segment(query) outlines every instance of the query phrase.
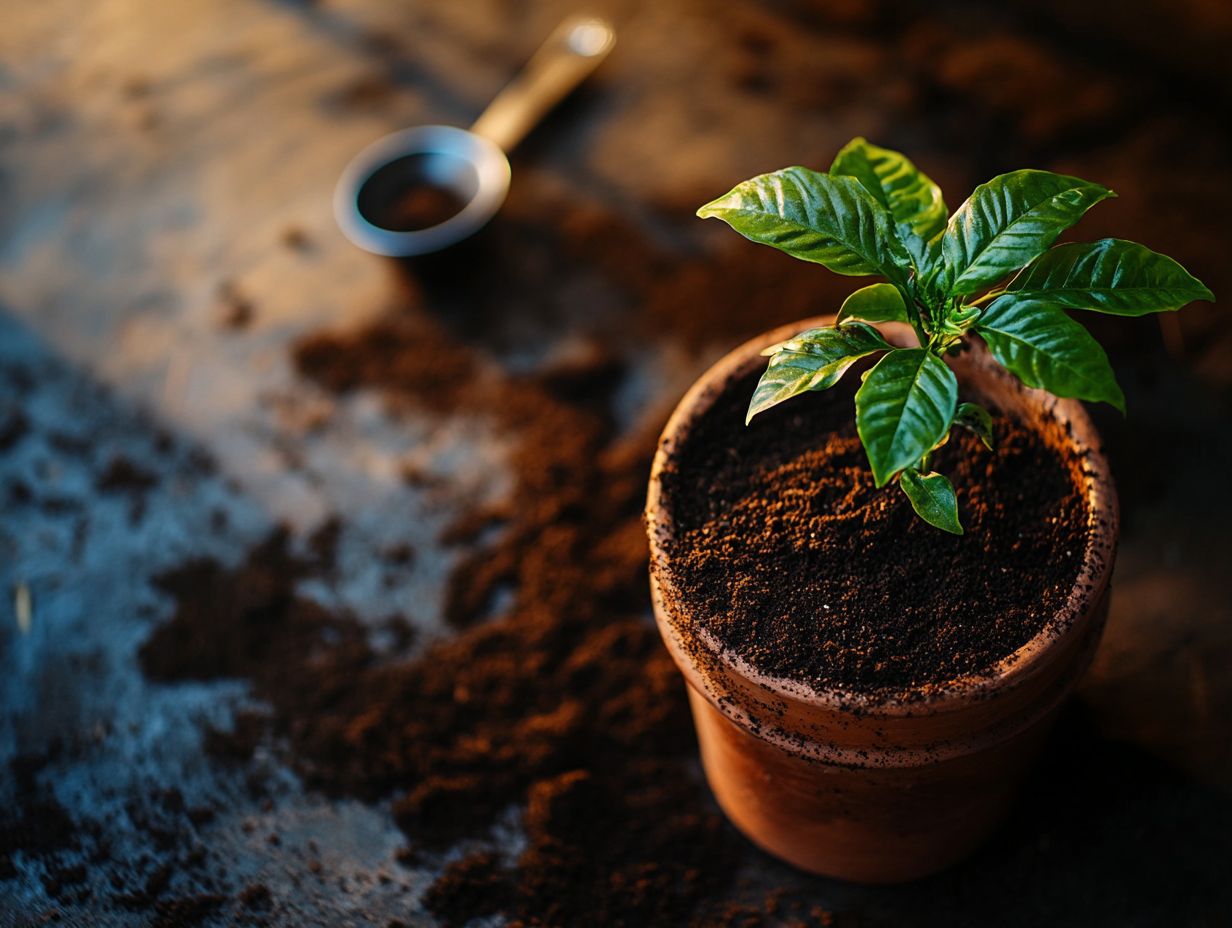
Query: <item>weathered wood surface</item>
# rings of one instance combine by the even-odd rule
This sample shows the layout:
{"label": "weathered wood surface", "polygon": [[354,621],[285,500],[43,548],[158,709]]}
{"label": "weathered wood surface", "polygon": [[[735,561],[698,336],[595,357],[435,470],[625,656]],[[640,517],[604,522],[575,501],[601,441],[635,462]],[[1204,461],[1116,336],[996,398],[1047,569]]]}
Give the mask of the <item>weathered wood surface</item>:
{"label": "weathered wood surface", "polygon": [[[286,347],[299,335],[374,318],[404,286],[386,263],[352,248],[333,227],[329,197],[339,170],[357,149],[385,131],[429,120],[466,125],[571,3],[214,0],[6,3],[0,52],[0,368],[35,373],[21,402],[86,445],[71,452],[45,429],[0,461],[0,473],[80,496],[88,527],[7,506],[0,528],[0,586],[34,590],[34,629],[22,634],[10,605],[0,606],[0,758],[44,750],[50,739],[98,746],[60,771],[60,801],[102,813],[168,777],[210,782],[195,731],[241,697],[234,687],[168,692],[143,683],[131,655],[161,605],[144,581],[158,569],[201,552],[233,558],[274,520],[308,531],[336,510],[355,514],[354,572],[331,595],[365,615],[380,616],[407,599],[437,604],[448,555],[433,544],[446,517],[397,478],[409,456],[449,474],[458,497],[501,493],[502,448],[481,422],[433,422],[388,414],[372,396],[338,402],[294,378]],[[1100,179],[1122,195],[1082,223],[1083,238],[1116,233],[1175,255],[1221,294],[1232,293],[1227,216],[1232,214],[1226,63],[1211,58],[1229,28],[1221,4],[1130,4],[1167,22],[1155,33],[1136,14],[1121,33],[1056,4],[1030,16],[953,4],[900,22],[893,6],[628,2],[598,4],[617,19],[620,43],[598,80],[530,139],[514,159],[514,196],[497,222],[530,230],[554,227],[553,204],[581,204],[624,229],[640,252],[686,267],[697,253],[726,253],[729,274],[751,258],[718,230],[680,221],[681,211],[753,173],[794,162],[822,165],[855,133],[910,151],[951,195],[993,174],[1028,163]],[[1093,777],[1141,785],[1108,793],[1133,808],[1101,808],[1102,787],[1090,784],[1093,831],[1111,819],[1141,817],[1145,832],[1171,840],[1128,882],[1092,848],[1068,882],[1042,865],[1021,880],[1050,879],[1058,920],[1097,905],[1147,925],[1182,898],[1187,880],[1212,885],[1200,863],[1228,850],[1206,829],[1189,839],[1166,822],[1226,824],[1232,816],[1232,550],[1226,521],[1232,517],[1232,331],[1221,306],[1190,309],[1180,320],[1096,323],[1127,386],[1131,420],[1101,415],[1126,505],[1125,529],[1107,638],[1081,696],[1096,749],[1083,754]],[[329,838],[328,865],[349,891],[315,883],[282,913],[286,924],[382,924],[431,878],[392,863],[399,837],[381,811],[290,790],[275,812],[243,805],[211,826],[211,844],[240,881],[258,875],[278,893],[306,873],[304,856],[272,853],[262,835],[275,827],[291,842]],[[555,253],[547,242],[468,271],[509,288],[508,316],[482,337],[522,365],[618,326],[630,300],[604,273],[602,256],[553,282]],[[111,451],[149,457],[152,431],[131,407],[216,456],[221,475],[201,475],[183,455],[171,457],[142,527],[134,530],[120,503],[90,496],[95,470]],[[926,886],[872,895],[797,877],[767,862],[754,877],[859,913],[871,924],[988,922]],[[652,418],[735,334],[720,329],[712,340],[646,346],[640,403]],[[421,554],[410,577],[387,589],[363,569],[364,553],[410,532]],[[6,884],[0,912],[22,924],[51,906],[37,882]],[[750,309],[749,332],[766,319],[824,311],[826,305]],[[230,512],[232,529],[214,536],[205,528],[214,507]],[[117,855],[140,853],[140,835],[118,830]],[[252,306],[247,327],[226,325],[238,302]],[[818,303],[833,299],[843,285],[819,280]],[[363,881],[382,867],[398,877],[390,886]],[[84,565],[67,570],[70,551],[85,549]],[[100,923],[136,923],[118,909]]]}

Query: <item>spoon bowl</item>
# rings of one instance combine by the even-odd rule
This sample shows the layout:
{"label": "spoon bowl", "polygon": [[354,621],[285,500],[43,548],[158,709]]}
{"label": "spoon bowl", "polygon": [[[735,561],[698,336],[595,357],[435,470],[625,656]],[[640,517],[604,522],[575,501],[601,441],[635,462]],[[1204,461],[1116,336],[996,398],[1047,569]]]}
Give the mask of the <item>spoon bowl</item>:
{"label": "spoon bowl", "polygon": [[[385,136],[364,149],[346,168],[335,191],[334,210],[341,229],[352,242],[369,251],[383,256],[413,256],[441,250],[476,232],[497,212],[507,195],[512,174],[507,156],[494,142],[469,130],[443,125],[413,127]],[[398,201],[414,189],[434,189],[448,194],[461,206],[452,216],[424,228],[399,228],[393,219]]]}

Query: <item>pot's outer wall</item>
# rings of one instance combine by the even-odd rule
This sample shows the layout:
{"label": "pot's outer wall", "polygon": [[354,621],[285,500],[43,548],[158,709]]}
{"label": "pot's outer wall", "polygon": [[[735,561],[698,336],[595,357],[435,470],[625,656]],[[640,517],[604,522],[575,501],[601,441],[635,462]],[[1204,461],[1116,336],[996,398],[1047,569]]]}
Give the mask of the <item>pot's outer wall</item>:
{"label": "pot's outer wall", "polygon": [[[665,642],[687,682],[707,777],[724,812],[756,845],[805,870],[860,882],[900,882],[941,870],[975,847],[1000,820],[1060,705],[1092,659],[1106,618],[1118,520],[1115,490],[1094,429],[1080,404],[1023,387],[978,348],[950,361],[966,395],[975,395],[1074,445],[1082,452],[1080,480],[1093,524],[1081,571],[1066,605],[1037,636],[987,674],[914,691],[878,697],[810,687],[762,674],[701,631],[685,612],[671,582],[664,553],[673,522],[661,495],[660,474],[691,426],[729,385],[764,364],[760,350],[805,328],[833,323],[825,316],[770,332],[741,346],[712,367],[685,396],[666,427],[652,471],[646,517],[651,549],[651,585],[656,619]],[[890,342],[912,344],[911,330],[894,324],[879,327]]]}

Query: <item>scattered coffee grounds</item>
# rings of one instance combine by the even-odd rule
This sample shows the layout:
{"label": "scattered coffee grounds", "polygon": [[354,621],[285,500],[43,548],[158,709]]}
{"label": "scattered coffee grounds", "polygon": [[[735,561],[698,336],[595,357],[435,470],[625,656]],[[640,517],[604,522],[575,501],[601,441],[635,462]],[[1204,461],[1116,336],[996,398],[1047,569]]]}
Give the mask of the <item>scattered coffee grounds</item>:
{"label": "scattered coffee grounds", "polygon": [[227,896],[211,893],[204,893],[158,901],[153,907],[156,917],[153,923],[154,928],[187,928],[201,924],[211,917],[228,902]]}
{"label": "scattered coffee grounds", "polygon": [[415,561],[415,550],[407,543],[397,543],[384,549],[380,552],[384,562],[388,565],[396,567],[410,567]]}
{"label": "scattered coffee grounds", "polygon": [[[448,866],[437,881],[428,890],[423,901],[424,907],[434,915],[443,928],[459,928],[476,916],[491,915],[504,910],[511,905],[515,896],[512,873],[495,853],[486,851],[472,854]],[[486,906],[488,911],[481,911]]]}
{"label": "scattered coffee grounds", "polygon": [[154,487],[159,481],[155,474],[122,455],[116,455],[111,460],[103,472],[97,476],[95,483],[97,489],[103,492],[124,492],[140,494]]}
{"label": "scattered coffee grounds", "polygon": [[327,100],[329,105],[343,111],[353,112],[362,111],[375,111],[386,105],[398,94],[399,86],[381,73],[372,73],[363,75],[347,83],[328,95]]}
{"label": "scattered coffee grounds", "polygon": [[23,411],[15,405],[5,407],[0,414],[0,452],[4,452],[16,445],[25,435],[29,429],[29,422]]}
{"label": "scattered coffee grounds", "polygon": [[229,731],[211,726],[205,728],[203,736],[203,747],[209,756],[225,764],[241,764],[250,760],[261,743],[267,728],[267,719],[264,714],[253,710],[240,710],[235,713]]}
{"label": "scattered coffee grounds", "polygon": [[1087,536],[1088,513],[1076,481],[1078,460],[1067,460],[1040,435],[1003,416],[996,420],[997,453],[989,453],[974,436],[958,428],[935,458],[934,468],[949,475],[957,490],[965,536],[946,534],[919,520],[898,488],[876,489],[854,422],[852,408],[857,375],[830,391],[800,396],[742,426],[757,374],[731,386],[679,445],[677,462],[663,474],[664,504],[671,509],[678,532],[665,547],[665,562],[682,601],[679,608],[763,672],[823,687],[897,692],[984,671],[1028,641],[1065,602],[1078,576]]}
{"label": "scattered coffee grounds", "polygon": [[[383,663],[365,643],[361,624],[293,594],[293,585],[308,567],[287,551],[286,535],[276,534],[233,571],[206,560],[184,565],[158,579],[179,603],[175,619],[155,632],[140,654],[145,673],[155,679],[247,677],[273,708],[272,725],[292,742],[293,761],[309,783],[332,794],[373,798],[409,788],[394,804],[395,818],[427,850],[483,834],[506,808],[525,804],[528,847],[509,867],[476,864],[448,870],[429,896],[451,924],[497,910],[542,925],[580,924],[599,911],[613,916],[606,923],[681,924],[707,900],[720,897],[740,843],[712,806],[688,761],[696,750],[676,675],[651,626],[636,616],[578,619],[578,613],[531,609],[471,630],[407,663]],[[450,887],[460,882],[479,890],[456,893]],[[250,743],[249,717],[239,737]],[[214,731],[212,754],[224,735]]]}
{"label": "scattered coffee grounds", "polygon": [[282,231],[280,238],[281,243],[290,250],[301,252],[311,250],[313,246],[313,241],[305,229],[298,225],[288,225]]}
{"label": "scattered coffee grounds", "polygon": [[[177,600],[176,616],[154,633],[140,655],[145,672],[153,679],[243,677],[270,706],[269,725],[291,746],[290,760],[308,784],[329,794],[393,799],[392,812],[412,843],[408,861],[484,834],[501,817],[520,809],[528,844],[514,860],[481,851],[446,869],[424,902],[447,925],[497,913],[522,924],[681,925],[723,923],[729,882],[747,846],[716,809],[696,767],[696,744],[681,681],[650,619],[643,509],[650,460],[662,422],[653,420],[622,435],[611,411],[627,367],[619,352],[597,340],[526,373],[511,372],[473,340],[451,332],[448,316],[426,311],[416,284],[389,314],[357,332],[317,334],[298,343],[293,358],[300,373],[336,393],[367,388],[432,414],[484,416],[510,443],[514,489],[507,500],[461,512],[443,536],[460,554],[447,582],[444,615],[460,634],[407,661],[384,655],[354,618],[325,610],[294,592],[299,579],[332,571],[328,531],[302,555],[292,553],[286,535],[274,535],[236,569],[198,560],[165,574],[157,582]],[[669,262],[660,254],[632,254],[624,283],[652,294],[643,324],[673,331],[681,344],[699,349],[716,337],[728,343],[766,324],[747,313],[750,290],[773,278],[783,298],[777,312],[799,315],[818,294],[818,276],[787,261],[751,260],[751,283],[732,288],[705,262]],[[552,250],[564,265],[610,249],[594,239],[611,226],[611,214],[560,203],[566,233]],[[241,759],[252,756],[255,717],[246,715],[229,752],[226,732],[210,732],[210,753]],[[470,313],[505,312],[507,292],[468,291]],[[705,323],[692,308],[699,298],[711,307]],[[429,492],[422,473],[406,478]]]}
{"label": "scattered coffee grounds", "polygon": [[46,436],[47,443],[57,451],[69,456],[88,458],[92,450],[92,442],[91,437],[62,431],[47,431]]}
{"label": "scattered coffee grounds", "polygon": [[219,305],[217,317],[219,326],[224,329],[236,331],[247,328],[255,318],[255,305],[239,288],[234,281],[225,280],[219,285],[217,293]]}
{"label": "scattered coffee grounds", "polygon": [[309,550],[322,570],[331,570],[336,563],[337,549],[343,529],[342,519],[335,514],[325,519],[312,533],[307,540],[307,545]]}
{"label": "scattered coffee grounds", "polygon": [[18,755],[10,764],[7,775],[15,787],[15,801],[7,804],[0,814],[0,880],[10,879],[18,874],[12,857],[17,853],[32,854],[44,854],[66,848],[76,848],[78,844],[78,828],[58,801],[38,788],[36,777],[47,758]]}
{"label": "scattered coffee grounds", "polygon": [[[482,355],[445,337],[423,318],[408,313],[349,336],[317,336],[300,345],[299,369],[341,390],[369,383],[438,411],[481,410],[515,440],[516,486],[497,541],[462,555],[445,609],[463,632],[408,661],[381,658],[360,623],[295,594],[298,579],[325,570],[331,545],[294,555],[285,534],[273,535],[236,569],[196,560],[157,579],[178,604],[172,621],[156,630],[140,653],[145,673],[154,679],[245,677],[271,708],[270,725],[291,745],[291,761],[309,785],[329,793],[371,799],[394,795],[393,814],[418,851],[431,853],[469,837],[483,837],[500,816],[521,807],[528,842],[516,860],[485,853],[448,867],[425,902],[448,925],[495,913],[529,924],[685,925],[717,907],[744,845],[711,802],[695,766],[696,746],[678,675],[649,620],[645,544],[640,517],[655,429],[615,440],[596,399],[617,381],[610,358],[595,356],[593,377],[577,366],[567,376],[578,406],[562,400],[557,377],[483,375]],[[451,389],[439,390],[419,364],[452,366]],[[508,611],[479,624],[500,588],[512,593]],[[253,717],[246,717],[233,757],[251,755]],[[211,732],[211,753],[224,754],[225,732]]]}
{"label": "scattered coffee grounds", "polygon": [[248,885],[240,894],[238,900],[243,907],[250,910],[254,909],[258,910],[267,908],[271,905],[272,897],[270,891],[266,885],[259,883]]}

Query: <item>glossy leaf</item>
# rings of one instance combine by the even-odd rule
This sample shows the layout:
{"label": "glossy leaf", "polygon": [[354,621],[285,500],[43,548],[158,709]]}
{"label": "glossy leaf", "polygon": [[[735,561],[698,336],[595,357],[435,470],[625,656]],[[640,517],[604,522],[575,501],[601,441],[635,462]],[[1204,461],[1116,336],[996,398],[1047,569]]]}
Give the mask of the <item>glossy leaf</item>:
{"label": "glossy leaf", "polygon": [[951,293],[969,295],[1022,267],[1050,246],[1063,231],[1078,221],[1092,205],[1115,194],[1106,187],[1076,178],[1037,170],[1021,170],[999,176],[975,189],[970,198],[950,217],[943,241],[944,258],[954,275]]}
{"label": "glossy leaf", "polygon": [[921,291],[930,302],[942,302],[944,297],[950,292],[953,284],[953,272],[947,265],[944,254],[944,233],[932,237],[924,246],[920,274]]}
{"label": "glossy leaf", "polygon": [[868,374],[856,395],[857,429],[867,453],[877,486],[883,486],[905,467],[914,465],[947,434],[954,414],[957,401],[957,379],[947,365],[925,348],[895,349],[886,354]]}
{"label": "glossy leaf", "polygon": [[701,218],[718,217],[748,239],[775,247],[800,259],[824,265],[837,273],[854,276],[879,274],[904,285],[911,260],[894,231],[891,215],[852,177],[826,175],[801,167],[791,167],[744,181],[728,193],[697,210]]}
{"label": "glossy leaf", "polygon": [[876,330],[862,323],[850,323],[845,325],[808,330],[774,347],[775,351],[753,394],[746,416],[746,425],[758,414],[798,394],[812,390],[824,390],[834,385],[851,365],[861,358],[891,347]]}
{"label": "glossy leaf", "polygon": [[901,474],[900,485],[918,516],[934,526],[950,533],[961,535],[964,531],[959,520],[956,494],[951,483],[944,475],[934,472],[922,474],[914,468],[907,468]]}
{"label": "glossy leaf", "polygon": [[955,413],[954,424],[962,427],[974,433],[989,450],[994,450],[993,421],[991,414],[984,408],[976,403],[964,402],[958,405]]}
{"label": "glossy leaf", "polygon": [[1117,239],[1104,239],[1096,242],[1060,245],[1045,252],[1020,273],[1006,288],[1025,299],[1038,299],[1062,306],[1124,316],[1139,316],[1155,312],[1174,311],[1194,300],[1214,300],[1212,292],[1174,260],[1136,243]]}
{"label": "glossy leaf", "polygon": [[940,188],[901,153],[873,145],[862,138],[856,138],[847,144],[837,155],[830,169],[830,175],[845,175],[855,177],[873,197],[891,213],[900,236],[919,267],[925,243],[945,227],[948,213]]}
{"label": "glossy leaf", "polygon": [[871,322],[897,321],[905,323],[909,322],[906,306],[902,295],[898,288],[889,283],[876,283],[851,293],[842,304],[837,317],[839,322],[849,319]]}
{"label": "glossy leaf", "polygon": [[1103,349],[1082,326],[1068,317],[1063,310],[1042,301],[1022,298],[1016,294],[1007,294],[994,301],[980,317],[975,327],[996,359],[1029,386],[1046,390],[1057,396],[1107,402],[1124,413],[1125,401]]}

